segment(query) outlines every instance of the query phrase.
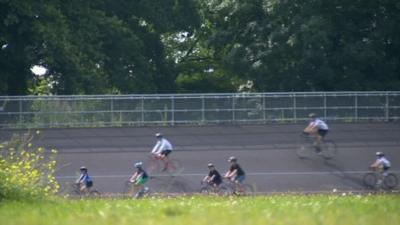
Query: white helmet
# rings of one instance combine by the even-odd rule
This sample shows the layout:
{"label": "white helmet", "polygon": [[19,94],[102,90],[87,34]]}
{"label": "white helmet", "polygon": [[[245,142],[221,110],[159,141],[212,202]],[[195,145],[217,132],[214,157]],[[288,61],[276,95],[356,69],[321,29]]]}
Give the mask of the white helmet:
{"label": "white helmet", "polygon": [[138,162],[134,164],[134,167],[138,168],[142,168],[143,164],[142,162]]}

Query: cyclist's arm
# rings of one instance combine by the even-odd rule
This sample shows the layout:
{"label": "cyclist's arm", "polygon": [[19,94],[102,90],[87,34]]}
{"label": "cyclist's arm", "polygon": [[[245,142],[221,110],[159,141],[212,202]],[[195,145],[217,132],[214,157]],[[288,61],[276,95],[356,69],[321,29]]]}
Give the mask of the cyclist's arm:
{"label": "cyclist's arm", "polygon": [[237,169],[236,169],[232,171],[228,171],[225,176],[227,178],[231,178],[236,175],[237,171]]}
{"label": "cyclist's arm", "polygon": [[129,180],[130,182],[134,182],[138,177],[138,173],[136,171],[131,177]]}
{"label": "cyclist's arm", "polygon": [[378,161],[377,159],[373,164],[372,163],[370,167],[375,168],[379,167],[380,163],[379,159]]}
{"label": "cyclist's arm", "polygon": [[209,177],[208,182],[209,180],[209,182],[214,180],[215,176],[214,174],[213,176]]}
{"label": "cyclist's arm", "polygon": [[316,124],[312,122],[310,123],[309,124],[303,131],[306,133],[311,133],[315,130],[316,126]]}
{"label": "cyclist's arm", "polygon": [[158,154],[160,150],[161,144],[160,140],[159,142],[158,140],[155,146],[154,146],[151,152],[151,153],[156,154]]}
{"label": "cyclist's arm", "polygon": [[77,184],[82,183],[83,183],[85,177],[83,174],[81,175],[80,176],[76,181]]}

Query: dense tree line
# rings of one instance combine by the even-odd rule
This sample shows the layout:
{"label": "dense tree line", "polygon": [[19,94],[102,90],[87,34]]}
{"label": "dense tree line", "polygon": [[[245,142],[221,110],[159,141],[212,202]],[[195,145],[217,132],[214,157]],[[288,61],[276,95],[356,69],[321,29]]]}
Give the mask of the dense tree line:
{"label": "dense tree line", "polygon": [[[254,82],[253,91],[322,91],[345,90],[398,90],[400,83],[400,2],[396,0],[243,0],[95,0],[88,1],[80,0],[64,1],[60,0],[0,0],[0,95],[38,94],[50,92],[54,94],[157,93],[192,92],[232,92],[249,80]],[[37,64],[47,69],[43,76],[35,76],[30,69]]]}

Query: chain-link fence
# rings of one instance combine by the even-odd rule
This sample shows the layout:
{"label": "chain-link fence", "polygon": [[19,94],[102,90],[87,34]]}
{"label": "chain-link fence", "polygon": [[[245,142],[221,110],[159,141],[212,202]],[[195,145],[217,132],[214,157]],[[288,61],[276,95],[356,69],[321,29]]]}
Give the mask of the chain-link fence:
{"label": "chain-link fence", "polygon": [[294,122],[308,120],[307,115],[311,112],[317,113],[320,117],[330,121],[336,121],[353,122],[363,120],[387,121],[400,119],[400,92],[297,92],[295,93],[243,93],[221,94],[185,94],[163,95],[113,95],[91,96],[34,96],[12,97],[6,96],[0,97],[0,126],[4,128],[72,127],[128,126],[159,125],[194,124],[239,123]]}

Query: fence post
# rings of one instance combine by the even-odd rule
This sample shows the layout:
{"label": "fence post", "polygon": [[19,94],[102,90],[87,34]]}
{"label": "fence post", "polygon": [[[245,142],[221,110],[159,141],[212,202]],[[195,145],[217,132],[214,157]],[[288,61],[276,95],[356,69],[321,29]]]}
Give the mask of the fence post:
{"label": "fence post", "polygon": [[355,115],[354,116],[356,121],[358,121],[358,93],[355,93],[355,103],[354,101],[355,107],[355,112],[354,110]]}
{"label": "fence post", "polygon": [[233,93],[231,96],[230,94],[232,101],[232,120],[234,123],[235,119],[235,97]]}
{"label": "fence post", "polygon": [[141,122],[143,126],[145,124],[144,115],[144,96],[142,96],[141,101]]}
{"label": "fence post", "polygon": [[201,110],[202,116],[202,121],[204,124],[205,120],[205,97],[206,96],[202,95],[202,106]]}
{"label": "fence post", "polygon": [[22,100],[20,97],[19,102],[19,121],[20,127],[22,124],[22,119],[23,121],[22,116]]}
{"label": "fence post", "polygon": [[171,96],[171,125],[174,125],[175,113],[175,97],[173,96]]}
{"label": "fence post", "polygon": [[263,117],[263,122],[266,123],[266,100],[265,93],[263,93],[262,102]]}
{"label": "fence post", "polygon": [[324,110],[324,118],[326,121],[327,117],[327,100],[326,93],[323,93],[323,102],[324,106],[323,104]]}
{"label": "fence post", "polygon": [[110,120],[112,126],[114,126],[114,97],[111,97],[110,102],[110,113],[111,113],[110,118],[111,122]]}
{"label": "fence post", "polygon": [[386,92],[385,95],[385,122],[388,122],[389,120],[389,92]]}
{"label": "fence post", "polygon": [[297,113],[296,98],[296,94],[294,94],[292,95],[293,99],[293,117],[295,124],[297,121]]}

